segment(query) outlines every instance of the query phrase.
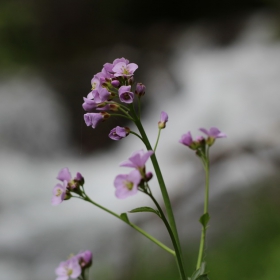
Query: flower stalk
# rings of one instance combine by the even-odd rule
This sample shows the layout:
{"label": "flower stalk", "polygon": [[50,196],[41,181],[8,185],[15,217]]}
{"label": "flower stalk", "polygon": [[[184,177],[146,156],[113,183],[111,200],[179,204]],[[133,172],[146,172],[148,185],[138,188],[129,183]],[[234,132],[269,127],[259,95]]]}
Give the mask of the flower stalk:
{"label": "flower stalk", "polygon": [[209,194],[209,147],[207,147],[206,150],[206,155],[205,157],[201,157],[205,173],[205,185],[204,204],[204,211],[200,221],[202,225],[202,229],[200,242],[198,258],[197,262],[196,269],[199,269],[201,267],[203,256],[205,252],[205,243],[206,237],[207,225],[210,219],[209,212],[208,214]]}

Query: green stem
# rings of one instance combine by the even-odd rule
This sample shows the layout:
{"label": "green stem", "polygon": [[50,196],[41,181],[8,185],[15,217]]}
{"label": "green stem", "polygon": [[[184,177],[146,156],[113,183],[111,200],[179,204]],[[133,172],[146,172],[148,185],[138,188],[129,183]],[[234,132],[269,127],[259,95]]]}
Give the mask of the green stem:
{"label": "green stem", "polygon": [[159,140],[161,132],[161,129],[159,128],[158,134],[156,142],[154,149],[154,152],[156,152],[156,150]]}
{"label": "green stem", "polygon": [[119,215],[108,209],[91,200],[90,197],[88,197],[84,192],[84,196],[83,199],[88,202],[94,205],[108,213],[114,216],[127,224],[136,230],[149,239],[160,247],[165,250],[171,254],[175,256],[175,252],[171,249],[149,234],[137,226],[129,222],[129,223],[123,220]]}
{"label": "green stem", "polygon": [[160,206],[156,200],[153,196],[151,192],[149,193],[147,193],[153,201],[155,204],[157,208],[160,213],[162,219],[167,229],[171,239],[176,255],[175,255],[179,271],[180,275],[180,277],[182,280],[186,279],[182,260],[179,247],[177,243],[173,232],[162,210]]}
{"label": "green stem", "polygon": [[[167,190],[165,184],[159,165],[155,154],[154,153],[151,157],[151,158],[159,184],[163,198],[166,209],[167,214],[171,229],[174,234],[176,242],[179,248],[180,253],[181,255],[181,249],[178,234],[175,220],[171,204]],[[142,137],[143,141],[143,142],[146,146],[147,150],[152,150],[152,148],[150,144],[144,129],[141,123],[138,119],[135,119],[134,121]]]}
{"label": "green stem", "polygon": [[132,121],[134,120],[127,114],[128,116],[120,114],[109,114],[112,116],[118,116],[126,118]]}
{"label": "green stem", "polygon": [[139,95],[138,96],[138,115],[140,117],[138,117],[140,121],[141,117],[141,99]]}
{"label": "green stem", "polygon": [[142,141],[143,141],[142,137],[136,133],[132,131],[130,131],[130,133],[135,135],[136,136]]}
{"label": "green stem", "polygon": [[[205,178],[205,186],[204,205],[204,213],[202,214],[206,214],[208,213],[209,197],[209,148],[208,146],[206,153],[206,159],[202,162],[204,162]],[[199,269],[201,265],[203,257],[205,250],[205,242],[206,238],[207,224],[203,225],[202,226],[202,230],[200,242],[199,251],[196,269]]]}

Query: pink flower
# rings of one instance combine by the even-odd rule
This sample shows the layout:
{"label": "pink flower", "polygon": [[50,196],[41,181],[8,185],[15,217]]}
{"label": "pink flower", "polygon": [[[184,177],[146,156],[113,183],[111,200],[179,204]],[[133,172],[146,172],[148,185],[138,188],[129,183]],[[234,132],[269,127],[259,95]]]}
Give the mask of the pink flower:
{"label": "pink flower", "polygon": [[192,136],[190,132],[190,131],[186,133],[187,134],[182,135],[181,140],[180,138],[179,143],[184,144],[182,145],[188,146],[190,147],[194,142],[192,138]]}
{"label": "pink flower", "polygon": [[127,174],[123,174],[117,175],[114,181],[114,185],[116,189],[115,194],[118,198],[122,199],[132,195],[136,194],[138,189],[137,188],[140,182],[142,177],[139,171],[138,170],[134,170]]}
{"label": "pink flower", "polygon": [[83,268],[91,266],[92,262],[92,252],[88,250],[85,251],[80,253],[76,255],[76,257],[79,261],[80,266]]}
{"label": "pink flower", "polygon": [[110,131],[109,136],[112,140],[120,140],[124,138],[129,134],[130,130],[128,127],[122,127],[118,126],[114,128]]}
{"label": "pink flower", "polygon": [[112,69],[113,73],[114,71],[114,76],[117,77],[121,76],[125,77],[129,77],[133,75],[135,71],[138,67],[138,65],[134,63],[127,64],[126,62],[118,62]]}
{"label": "pink flower", "polygon": [[52,197],[52,202],[51,200],[52,205],[57,205],[61,203],[65,199],[67,190],[67,181],[64,181],[63,184],[57,184],[54,188],[52,192],[53,196]]}
{"label": "pink flower", "polygon": [[215,139],[218,138],[226,138],[227,136],[226,134],[221,132],[218,128],[214,127],[211,127],[209,130],[209,131],[204,128],[202,128],[198,129],[207,135],[207,136]]}
{"label": "pink flower", "polygon": [[77,257],[72,257],[72,258],[64,262],[61,262],[60,264],[55,271],[57,276],[56,280],[67,280],[70,278],[75,279],[81,275],[82,270]]}
{"label": "pink flower", "polygon": [[81,173],[77,172],[76,176],[73,180],[69,169],[66,167],[60,170],[58,174],[57,179],[61,181],[63,183],[61,184],[57,184],[54,188],[52,192],[53,196],[52,197],[52,205],[56,205],[60,204],[64,200],[72,196],[70,194],[69,192],[79,186],[84,184],[84,179]]}
{"label": "pink flower", "polygon": [[150,156],[154,153],[153,151],[149,151],[145,152],[143,150],[139,150],[139,151],[134,152],[129,159],[120,163],[120,166],[125,167],[130,167],[138,169],[142,169],[144,168],[146,163]]}
{"label": "pink flower", "polygon": [[110,63],[105,63],[103,66],[106,71],[110,73],[111,73],[115,72],[112,70],[117,63],[122,62],[126,64],[126,65],[129,64],[129,60],[128,60],[124,58],[118,58],[114,60],[112,64]]}
{"label": "pink flower", "polygon": [[121,102],[128,103],[132,103],[134,98],[134,93],[129,90],[131,90],[131,86],[121,86],[119,89],[119,97]]}
{"label": "pink flower", "polygon": [[84,114],[84,119],[87,126],[92,126],[92,128],[95,128],[100,122],[105,120],[110,117],[110,114],[106,113],[107,112],[103,112],[99,113],[90,113]]}

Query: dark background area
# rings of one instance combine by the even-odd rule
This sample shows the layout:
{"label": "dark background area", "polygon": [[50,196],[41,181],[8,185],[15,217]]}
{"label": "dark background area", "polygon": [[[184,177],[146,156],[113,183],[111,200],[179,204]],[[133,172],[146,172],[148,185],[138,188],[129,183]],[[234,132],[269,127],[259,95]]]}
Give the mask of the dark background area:
{"label": "dark background area", "polygon": [[[198,22],[205,28],[205,33],[215,38],[218,45],[225,46],[231,43],[242,28],[243,22],[247,15],[259,10],[267,9],[276,12],[277,2],[269,1],[237,0],[223,1],[152,1],[89,1],[43,0],[39,1],[1,0],[0,7],[0,70],[2,74],[24,71],[28,68],[34,69],[38,74],[42,76],[60,96],[69,112],[71,127],[71,134],[68,139],[74,145],[80,145],[81,137],[76,127],[81,127],[82,119],[76,116],[81,116],[83,112],[81,107],[82,99],[90,90],[90,78],[101,69],[103,64],[111,61],[121,52],[132,61],[137,60],[141,64],[138,73],[138,80],[142,78],[144,74],[155,61],[160,62],[163,68],[171,53],[170,44],[177,33],[187,26]],[[95,130],[83,128],[83,153],[87,153],[100,148],[105,144],[109,145],[108,135],[108,127],[112,127],[115,121],[111,119],[98,130],[98,138]],[[90,139],[95,139],[94,146]]]}

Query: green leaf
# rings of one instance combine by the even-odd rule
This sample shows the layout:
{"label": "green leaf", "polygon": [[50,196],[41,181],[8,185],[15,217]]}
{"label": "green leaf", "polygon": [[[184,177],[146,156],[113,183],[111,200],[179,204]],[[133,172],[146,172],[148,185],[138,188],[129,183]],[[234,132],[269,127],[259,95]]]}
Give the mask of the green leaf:
{"label": "green leaf", "polygon": [[200,220],[200,223],[204,226],[202,227],[206,227],[210,219],[210,216],[208,212],[204,214],[200,217],[199,222]]}
{"label": "green leaf", "polygon": [[129,224],[130,223],[128,217],[126,213],[122,213],[120,216],[122,220]]}
{"label": "green leaf", "polygon": [[161,217],[159,211],[154,209],[150,207],[138,207],[140,208],[136,208],[128,212],[131,213],[146,212],[150,212],[154,213],[160,217]]}
{"label": "green leaf", "polygon": [[205,280],[203,279],[204,278],[200,279],[200,276],[206,275],[203,273],[205,272],[206,264],[205,262],[202,262],[200,268],[195,271],[192,275],[191,280],[195,280],[199,279],[200,280]]}

